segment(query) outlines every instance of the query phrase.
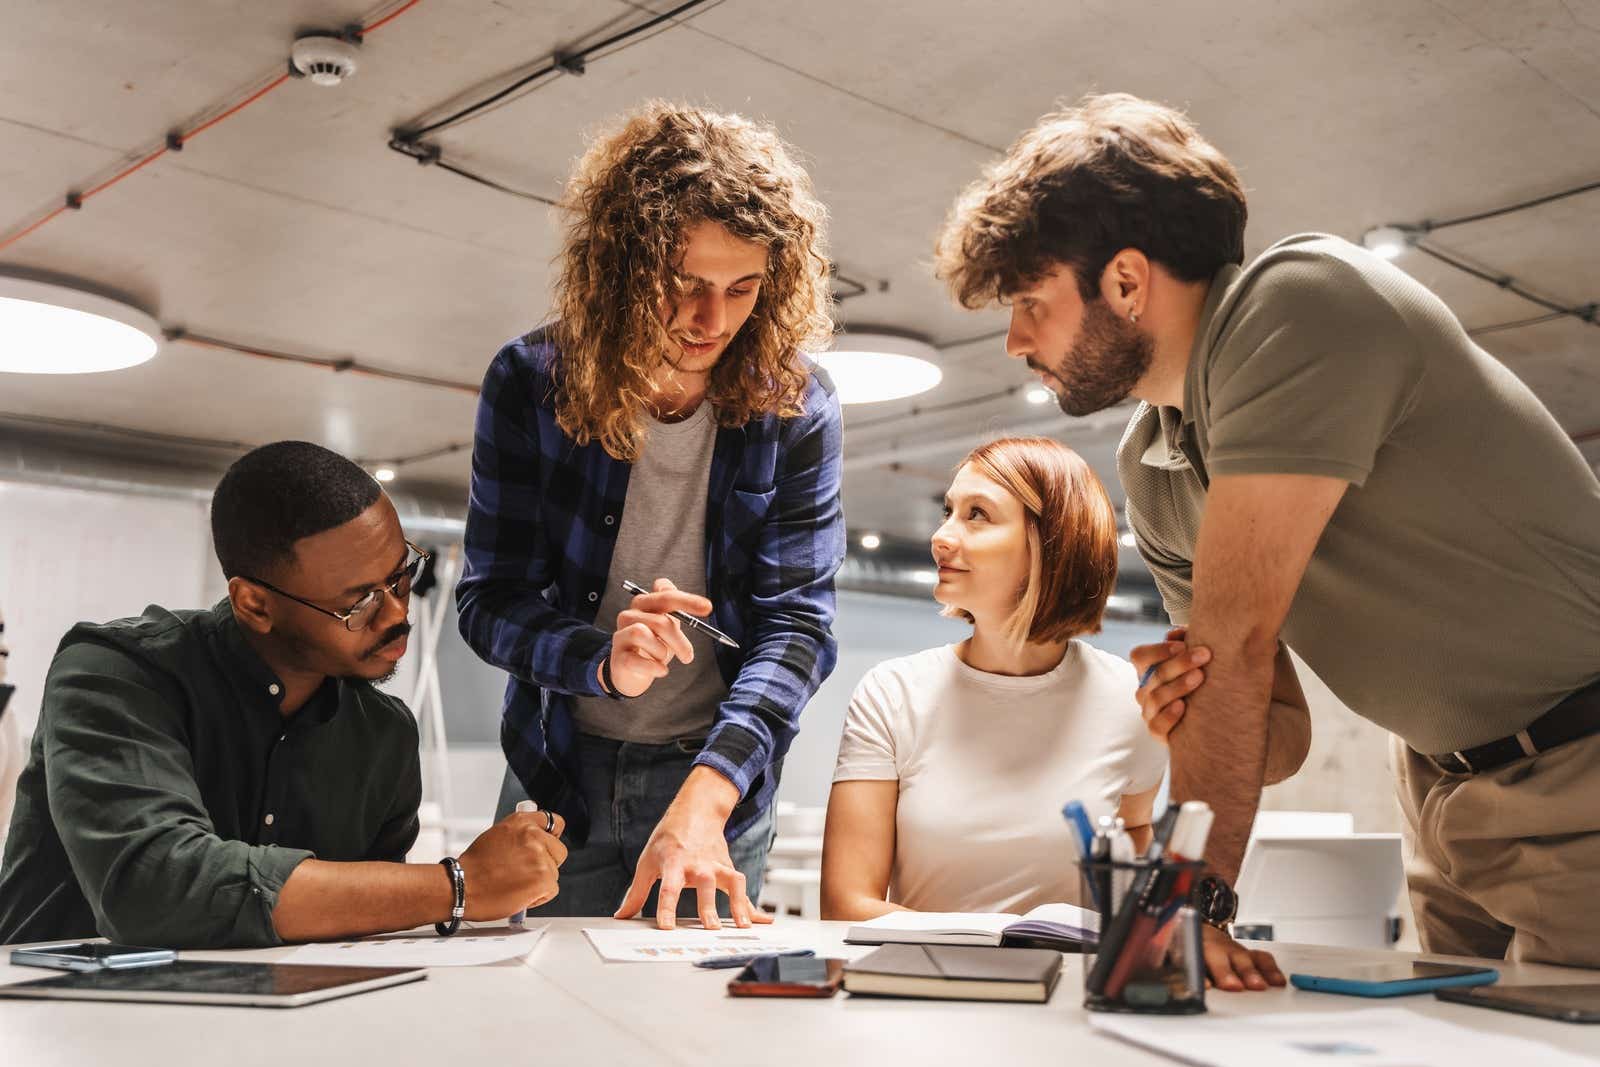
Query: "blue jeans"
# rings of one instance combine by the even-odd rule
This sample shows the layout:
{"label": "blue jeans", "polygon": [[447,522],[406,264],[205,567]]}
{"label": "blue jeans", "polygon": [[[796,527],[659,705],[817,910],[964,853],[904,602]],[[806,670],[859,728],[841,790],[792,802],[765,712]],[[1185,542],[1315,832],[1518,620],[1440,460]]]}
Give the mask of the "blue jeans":
{"label": "blue jeans", "polygon": [[[578,743],[582,789],[592,819],[589,840],[582,848],[572,848],[561,870],[559,895],[547,904],[528,913],[530,917],[611,916],[621,904],[648,839],[688,775],[704,738],[683,739],[665,744],[632,743],[579,734]],[[746,878],[747,894],[753,902],[759,895],[767,854],[775,830],[771,808],[757,822],[729,844],[731,862]],[[495,819],[505,818],[526,795],[516,776],[507,768]],[[697,894],[687,887],[680,897],[678,915],[688,917],[698,916]],[[652,888],[642,914],[654,918],[659,886]],[[718,914],[729,916],[727,895],[717,893]]]}

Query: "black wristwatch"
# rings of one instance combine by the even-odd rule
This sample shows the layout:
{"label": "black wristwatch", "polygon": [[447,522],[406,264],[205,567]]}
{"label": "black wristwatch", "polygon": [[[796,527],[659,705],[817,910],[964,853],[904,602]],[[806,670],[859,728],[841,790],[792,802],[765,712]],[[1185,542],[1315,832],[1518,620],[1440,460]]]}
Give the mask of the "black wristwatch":
{"label": "black wristwatch", "polygon": [[1208,924],[1225,931],[1237,915],[1237,895],[1227,881],[1216,875],[1206,875],[1196,883],[1191,893],[1190,902],[1202,920]]}

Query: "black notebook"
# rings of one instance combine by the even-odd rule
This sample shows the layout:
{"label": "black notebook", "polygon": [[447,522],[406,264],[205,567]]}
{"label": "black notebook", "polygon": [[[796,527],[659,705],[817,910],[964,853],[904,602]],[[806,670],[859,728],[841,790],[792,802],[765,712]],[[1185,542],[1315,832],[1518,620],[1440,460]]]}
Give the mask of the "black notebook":
{"label": "black notebook", "polygon": [[1061,953],[1051,950],[914,944],[889,944],[846,966],[843,986],[852,994],[997,1001],[1047,1002],[1063,969]]}

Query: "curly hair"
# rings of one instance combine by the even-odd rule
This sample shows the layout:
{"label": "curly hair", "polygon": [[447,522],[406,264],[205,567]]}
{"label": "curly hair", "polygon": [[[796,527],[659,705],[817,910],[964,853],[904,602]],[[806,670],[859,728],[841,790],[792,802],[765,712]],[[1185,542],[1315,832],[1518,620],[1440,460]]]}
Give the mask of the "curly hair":
{"label": "curly hair", "polygon": [[556,287],[553,332],[562,357],[554,381],[558,425],[581,446],[597,439],[613,458],[636,460],[655,376],[672,344],[662,312],[684,296],[684,283],[676,273],[688,228],[704,220],[767,249],[767,264],[753,311],[710,373],[707,394],[719,426],[737,427],[760,415],[800,415],[809,372],[799,352],[824,346],[833,331],[824,208],[813,193],[810,180],[773,128],[738,116],[658,100],[650,102],[593,142],[570,178],[561,205],[567,219]]}
{"label": "curly hair", "polygon": [[1242,263],[1247,207],[1242,183],[1230,162],[1177,110],[1124,93],[1087,96],[1079,106],[1045,115],[959,196],[938,239],[935,272],[962,306],[975,309],[999,302],[1036,282],[1058,264],[1073,267],[1083,299],[1096,299],[1105,265],[1123,248],[1136,248],[1186,281],[1209,281],[1225,263]]}

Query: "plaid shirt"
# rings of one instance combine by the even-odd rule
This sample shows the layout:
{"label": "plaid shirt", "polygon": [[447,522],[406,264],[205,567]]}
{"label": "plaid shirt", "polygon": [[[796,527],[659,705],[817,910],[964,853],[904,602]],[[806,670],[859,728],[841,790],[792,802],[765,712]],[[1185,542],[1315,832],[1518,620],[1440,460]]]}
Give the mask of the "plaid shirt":
{"label": "plaid shirt", "polygon": [[[463,577],[457,588],[460,630],[481,658],[509,673],[500,734],[509,765],[533,800],[565,817],[573,841],[587,841],[589,817],[579,783],[571,696],[601,696],[596,670],[610,651],[611,630],[594,625],[624,508],[632,465],[611,458],[597,441],[581,448],[557,426],[552,375],[561,356],[543,330],[504,346],[488,368],[477,411]],[[797,731],[799,713],[836,663],[836,643],[830,631],[835,605],[834,576],[845,555],[845,527],[841,502],[842,418],[833,385],[824,372],[813,366],[801,417],[759,416],[740,428],[718,428],[711,462],[705,527],[708,597],[714,605],[711,621],[741,645],[738,650],[716,645],[717,664],[730,689],[696,764],[710,766],[733,782],[742,797],[725,827],[730,840],[754,823],[773,801],[779,764]]]}

